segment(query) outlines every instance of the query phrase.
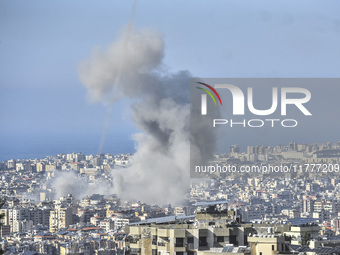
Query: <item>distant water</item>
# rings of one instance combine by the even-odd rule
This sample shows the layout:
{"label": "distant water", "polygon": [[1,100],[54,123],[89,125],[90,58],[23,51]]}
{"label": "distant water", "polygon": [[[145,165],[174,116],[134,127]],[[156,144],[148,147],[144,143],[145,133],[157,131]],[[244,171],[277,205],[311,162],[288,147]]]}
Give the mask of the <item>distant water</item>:
{"label": "distant water", "polygon": [[[61,153],[65,154],[75,152],[81,152],[86,155],[97,154],[100,140],[100,136],[69,135],[46,136],[40,135],[34,136],[16,136],[0,137],[0,161],[5,161],[11,159],[27,159],[44,158],[47,156],[52,156]],[[134,153],[134,144],[129,135],[109,135],[106,140],[102,154],[103,153],[109,153],[114,155],[124,153]]]}

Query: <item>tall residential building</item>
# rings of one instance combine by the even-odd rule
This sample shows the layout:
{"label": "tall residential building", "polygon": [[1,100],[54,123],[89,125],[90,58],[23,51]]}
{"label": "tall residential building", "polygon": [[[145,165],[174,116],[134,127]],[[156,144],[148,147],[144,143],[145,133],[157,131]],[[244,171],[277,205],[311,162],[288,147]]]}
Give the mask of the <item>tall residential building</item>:
{"label": "tall residential building", "polygon": [[244,227],[240,225],[241,217],[237,212],[223,208],[224,203],[220,201],[215,203],[196,203],[197,207],[196,215],[186,216],[171,216],[160,218],[146,220],[141,222],[133,223],[126,227],[126,230],[129,235],[125,242],[131,254],[141,255],[146,254],[197,254],[198,251],[208,250],[216,248],[221,250],[227,244],[232,244],[236,246],[241,246],[247,243],[246,237],[252,232],[251,227],[247,226]]}
{"label": "tall residential building", "polygon": [[44,172],[45,170],[45,164],[44,164],[40,162],[39,161],[36,165],[36,171],[39,172]]}
{"label": "tall residential building", "polygon": [[7,163],[7,168],[10,169],[15,169],[16,167],[16,162],[13,158],[12,160],[8,160]]}
{"label": "tall residential building", "polygon": [[17,208],[13,208],[9,209],[8,213],[9,219],[9,223],[11,230],[12,233],[20,233],[21,227],[21,222],[25,221],[30,220],[30,210],[27,208],[15,207]]}
{"label": "tall residential building", "polygon": [[240,152],[240,148],[239,145],[231,145],[230,148],[230,153],[239,153]]}
{"label": "tall residential building", "polygon": [[45,168],[46,172],[54,172],[56,169],[56,165],[50,164],[48,165],[46,165]]}
{"label": "tall residential building", "polygon": [[305,198],[307,199],[303,199],[302,202],[302,213],[310,213],[314,211],[314,200],[310,198]]}
{"label": "tall residential building", "polygon": [[69,207],[59,207],[50,212],[49,223],[49,231],[53,233],[58,231],[59,229],[66,228],[70,225],[72,224],[72,209]]}

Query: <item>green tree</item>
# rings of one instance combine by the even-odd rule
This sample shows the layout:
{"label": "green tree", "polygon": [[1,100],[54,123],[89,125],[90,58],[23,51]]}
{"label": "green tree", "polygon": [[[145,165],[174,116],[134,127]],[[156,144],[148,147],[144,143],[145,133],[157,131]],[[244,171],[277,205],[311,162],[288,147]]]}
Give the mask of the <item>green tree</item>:
{"label": "green tree", "polygon": [[[0,209],[3,207],[6,201],[4,199],[0,198]],[[2,220],[4,216],[3,214],[0,214],[0,233],[2,229],[1,219]],[[0,254],[4,254],[4,252],[0,247]]]}
{"label": "green tree", "polygon": [[311,236],[309,232],[305,232],[301,238],[301,245],[305,246],[303,245],[308,246],[310,244]]}

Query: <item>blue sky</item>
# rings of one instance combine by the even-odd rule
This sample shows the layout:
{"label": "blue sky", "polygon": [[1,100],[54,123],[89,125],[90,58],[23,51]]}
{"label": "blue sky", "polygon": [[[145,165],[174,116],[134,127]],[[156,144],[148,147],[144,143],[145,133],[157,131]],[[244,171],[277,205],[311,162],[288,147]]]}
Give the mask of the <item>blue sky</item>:
{"label": "blue sky", "polygon": [[[0,4],[0,115],[1,122],[0,137],[0,153],[10,149],[12,158],[16,150],[25,151],[40,144],[35,150],[43,154],[57,139],[59,144],[56,148],[65,153],[81,149],[85,139],[90,139],[83,151],[96,153],[103,128],[107,109],[99,103],[90,103],[86,95],[86,90],[78,78],[77,67],[80,61],[88,58],[93,48],[97,46],[105,47],[114,41],[121,29],[128,23],[132,7],[134,1],[42,1],[22,1],[2,0]],[[139,0],[137,4],[134,20],[136,28],[151,28],[157,30],[163,35],[165,46],[164,69],[169,71],[188,70],[193,76],[201,77],[339,77],[340,55],[340,21],[339,17],[340,1],[244,1],[240,0],[230,1],[155,1],[145,1]],[[108,141],[123,140],[132,145],[130,135],[136,131],[129,117],[126,100],[115,105],[111,121]],[[113,147],[105,147],[108,152]]]}

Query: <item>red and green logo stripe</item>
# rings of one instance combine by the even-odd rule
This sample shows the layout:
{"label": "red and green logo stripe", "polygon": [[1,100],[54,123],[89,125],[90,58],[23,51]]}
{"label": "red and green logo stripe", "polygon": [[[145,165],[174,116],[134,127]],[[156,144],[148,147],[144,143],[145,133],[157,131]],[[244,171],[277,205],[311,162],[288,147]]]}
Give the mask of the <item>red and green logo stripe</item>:
{"label": "red and green logo stripe", "polygon": [[[222,107],[222,102],[220,97],[216,90],[211,86],[205,83],[200,82],[196,82],[198,83],[204,86],[205,86],[211,90],[217,97]],[[198,87],[197,88],[202,90],[208,94],[213,100],[215,104],[216,106],[217,104],[215,98],[212,93],[208,90],[204,88]]]}

